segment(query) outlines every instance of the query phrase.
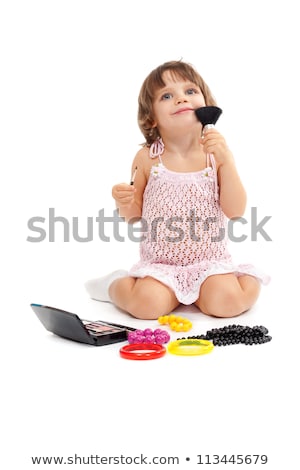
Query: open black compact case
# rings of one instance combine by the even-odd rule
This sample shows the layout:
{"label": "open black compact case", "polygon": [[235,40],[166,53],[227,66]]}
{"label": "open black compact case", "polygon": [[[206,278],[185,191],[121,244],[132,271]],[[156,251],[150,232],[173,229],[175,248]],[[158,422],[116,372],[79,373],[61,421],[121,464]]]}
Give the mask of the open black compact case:
{"label": "open black compact case", "polygon": [[29,304],[45,328],[49,331],[57,335],[71,340],[96,346],[100,346],[120,342],[127,340],[127,333],[130,331],[134,331],[136,329],[131,327],[104,321],[92,321],[80,319],[78,315],[56,308],[38,304]]}

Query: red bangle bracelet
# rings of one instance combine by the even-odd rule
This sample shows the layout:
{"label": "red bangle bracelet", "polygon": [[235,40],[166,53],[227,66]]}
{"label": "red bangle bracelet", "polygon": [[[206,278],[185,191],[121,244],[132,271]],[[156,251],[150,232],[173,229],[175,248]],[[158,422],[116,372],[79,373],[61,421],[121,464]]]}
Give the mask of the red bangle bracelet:
{"label": "red bangle bracelet", "polygon": [[166,352],[166,348],[159,344],[147,344],[141,343],[143,344],[130,344],[123,346],[120,350],[120,356],[126,359],[137,360],[144,360],[155,359],[163,356]]}

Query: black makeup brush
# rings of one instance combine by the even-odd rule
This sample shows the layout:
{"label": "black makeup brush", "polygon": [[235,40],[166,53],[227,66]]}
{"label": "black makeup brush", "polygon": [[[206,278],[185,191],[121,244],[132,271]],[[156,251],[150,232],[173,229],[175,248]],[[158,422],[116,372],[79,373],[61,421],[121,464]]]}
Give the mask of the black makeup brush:
{"label": "black makeup brush", "polygon": [[[222,113],[222,111],[219,107],[213,106],[205,106],[207,107],[202,107],[195,110],[197,118],[201,123],[203,127],[202,126],[202,136],[203,134],[203,130],[214,127],[215,124]],[[213,155],[207,153],[207,162],[210,159],[212,167],[214,168],[216,174],[215,164],[214,160]],[[217,178],[216,176],[215,193],[215,200],[218,200],[219,196],[218,193],[218,187]]]}
{"label": "black makeup brush", "polygon": [[219,107],[213,106],[205,106],[207,107],[202,107],[195,110],[196,115],[198,119],[201,123],[203,127],[203,128],[208,127],[214,126],[222,113],[222,111]]}

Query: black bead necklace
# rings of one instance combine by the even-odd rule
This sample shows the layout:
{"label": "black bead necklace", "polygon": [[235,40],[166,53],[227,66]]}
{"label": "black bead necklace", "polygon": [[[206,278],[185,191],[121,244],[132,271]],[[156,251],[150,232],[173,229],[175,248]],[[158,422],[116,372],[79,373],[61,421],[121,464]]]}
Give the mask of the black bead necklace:
{"label": "black bead necklace", "polygon": [[211,341],[215,346],[223,346],[235,344],[246,344],[244,345],[262,344],[271,341],[272,337],[268,335],[268,329],[263,326],[256,326],[252,327],[239,325],[231,325],[220,328],[215,328],[211,330],[207,331],[205,335],[191,336],[184,338],[180,338],[181,340],[186,339],[202,339]]}

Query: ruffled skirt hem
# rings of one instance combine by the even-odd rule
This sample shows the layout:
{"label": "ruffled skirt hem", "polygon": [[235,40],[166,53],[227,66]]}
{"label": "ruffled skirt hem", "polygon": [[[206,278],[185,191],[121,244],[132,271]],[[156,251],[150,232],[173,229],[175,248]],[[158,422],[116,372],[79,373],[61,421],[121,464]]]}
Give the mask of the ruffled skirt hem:
{"label": "ruffled skirt hem", "polygon": [[200,288],[203,283],[209,276],[232,273],[238,277],[244,275],[249,275],[258,279],[263,285],[267,285],[270,281],[270,277],[262,271],[250,264],[243,264],[235,265],[230,262],[224,261],[215,261],[205,265],[205,267],[200,265],[178,266],[155,263],[146,263],[140,261],[131,268],[129,272],[129,276],[137,278],[143,278],[147,276],[152,277],[171,288],[174,292],[179,302],[185,305],[192,305],[199,297]]}

